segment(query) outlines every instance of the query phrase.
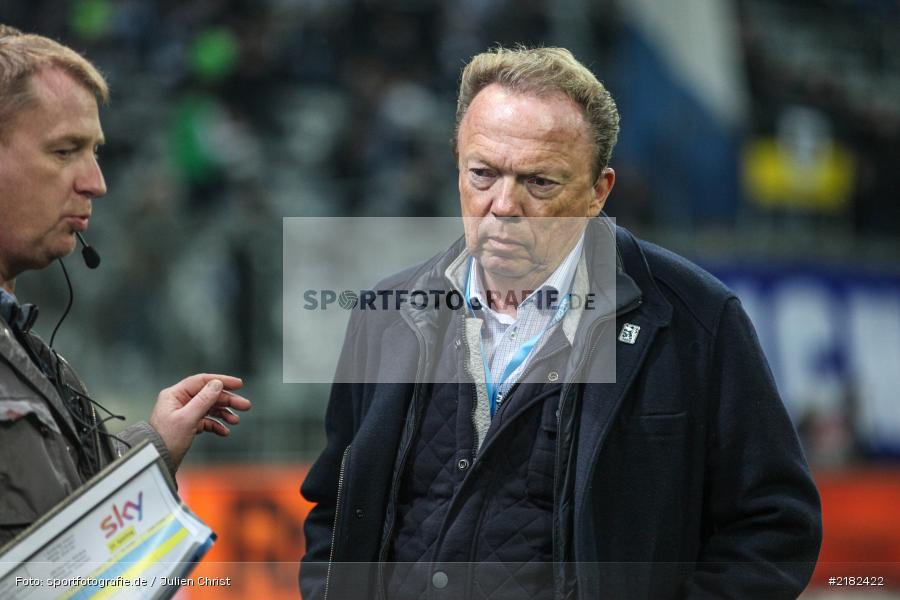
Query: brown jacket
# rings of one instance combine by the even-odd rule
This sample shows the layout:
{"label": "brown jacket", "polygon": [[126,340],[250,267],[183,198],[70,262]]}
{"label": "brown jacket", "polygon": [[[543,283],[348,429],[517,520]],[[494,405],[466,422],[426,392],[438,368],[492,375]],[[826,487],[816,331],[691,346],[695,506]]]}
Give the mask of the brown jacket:
{"label": "brown jacket", "polygon": [[[36,365],[6,322],[0,317],[0,546],[6,543],[87,481],[94,473],[78,469],[78,437],[75,424],[56,388]],[[127,428],[116,435],[132,447],[144,439],[150,439],[175,475],[169,453],[158,433],[147,423],[142,421]],[[125,453],[129,446],[97,432],[101,468]],[[82,393],[86,393],[83,384],[65,360],[61,358],[59,368],[61,381]],[[48,347],[34,334],[29,334],[34,349],[44,357],[51,356]],[[101,418],[91,406],[89,412],[94,423]]]}

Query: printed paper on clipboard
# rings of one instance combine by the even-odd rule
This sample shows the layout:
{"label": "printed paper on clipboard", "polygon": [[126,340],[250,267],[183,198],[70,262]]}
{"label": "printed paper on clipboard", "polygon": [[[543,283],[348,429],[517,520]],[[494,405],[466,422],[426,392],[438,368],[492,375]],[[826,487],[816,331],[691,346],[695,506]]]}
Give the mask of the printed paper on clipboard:
{"label": "printed paper on clipboard", "polygon": [[178,497],[162,459],[152,444],[144,442],[97,476],[75,495],[60,505],[4,548],[0,557],[0,598],[78,600],[116,598],[169,598],[177,591],[177,586],[166,585],[188,574],[209,549],[216,536]]}

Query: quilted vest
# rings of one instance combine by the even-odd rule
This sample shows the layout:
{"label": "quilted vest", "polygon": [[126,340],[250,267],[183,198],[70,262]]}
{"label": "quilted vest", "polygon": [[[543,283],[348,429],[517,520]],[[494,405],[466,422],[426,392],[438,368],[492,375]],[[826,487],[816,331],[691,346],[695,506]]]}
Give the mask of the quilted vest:
{"label": "quilted vest", "polygon": [[385,598],[455,598],[490,599],[511,598],[548,599],[553,597],[552,516],[558,404],[569,346],[558,327],[495,414],[483,444],[476,450],[473,416],[476,389],[465,368],[467,346],[452,326],[447,328],[437,362],[435,382],[429,387],[409,456],[401,469],[395,521],[384,579]]}

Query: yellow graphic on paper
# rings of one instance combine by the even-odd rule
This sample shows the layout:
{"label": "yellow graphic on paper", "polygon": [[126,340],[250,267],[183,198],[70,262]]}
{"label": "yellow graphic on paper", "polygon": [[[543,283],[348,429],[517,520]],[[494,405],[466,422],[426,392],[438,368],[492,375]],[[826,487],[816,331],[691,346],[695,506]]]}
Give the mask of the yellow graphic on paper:
{"label": "yellow graphic on paper", "polygon": [[[102,565],[87,575],[86,579],[97,579],[130,551],[157,533],[176,519],[175,515],[171,514],[156,523],[141,535],[122,547],[117,554],[113,556]],[[183,527],[148,556],[160,557],[166,554],[184,538],[188,531]],[[58,597],[59,600],[66,600],[77,594],[84,586],[70,588],[65,594]],[[121,575],[126,578],[137,566],[142,566],[141,571],[146,568],[147,556]],[[101,594],[108,590],[112,593],[120,589],[108,587],[97,593]],[[101,597],[96,594],[90,597],[95,598]],[[160,553],[162,549],[166,550]]]}
{"label": "yellow graphic on paper", "polygon": [[[143,558],[120,575],[125,579],[134,579],[148,568],[158,561],[171,551],[187,536],[188,532],[187,528],[181,528],[172,536],[152,552]],[[101,600],[109,597],[122,589],[116,585],[104,588],[95,595],[91,596],[92,600]]]}
{"label": "yellow graphic on paper", "polygon": [[136,536],[137,534],[134,526],[130,526],[125,529],[118,535],[106,544],[111,554],[115,554],[116,551],[120,549]]}

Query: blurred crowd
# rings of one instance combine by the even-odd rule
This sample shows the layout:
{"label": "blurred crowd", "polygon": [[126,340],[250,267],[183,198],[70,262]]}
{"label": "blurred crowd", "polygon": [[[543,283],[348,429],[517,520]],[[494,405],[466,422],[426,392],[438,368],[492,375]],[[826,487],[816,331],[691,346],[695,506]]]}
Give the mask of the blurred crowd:
{"label": "blurred crowd", "polygon": [[[101,115],[108,143],[100,154],[110,196],[98,202],[88,237],[104,257],[97,274],[75,265],[76,308],[60,335],[62,350],[75,355],[81,336],[91,341],[76,362],[100,395],[131,415],[143,414],[135,399],[149,394],[157,382],[199,368],[245,375],[257,405],[268,407],[253,419],[268,435],[242,430],[224,458],[296,457],[318,449],[323,387],[281,385],[281,219],[287,216],[443,216],[457,214],[456,171],[450,149],[457,79],[464,60],[495,43],[566,45],[608,85],[622,110],[621,152],[612,158],[619,177],[609,212],[632,229],[657,232],[657,238],[682,239],[725,228],[733,245],[787,221],[799,236],[838,231],[845,249],[878,242],[875,259],[892,265],[900,223],[897,199],[900,139],[900,3],[884,0],[740,0],[736,10],[751,111],[732,136],[725,136],[674,86],[661,84],[616,0],[71,0],[9,0],[0,4],[0,22],[60,39],[93,59],[110,81],[113,101]],[[47,305],[47,315],[65,304],[64,284],[46,273],[21,278],[22,295]],[[790,173],[810,164],[824,171],[821,189],[798,190],[790,186]],[[736,252],[734,247],[697,249],[712,255]],[[818,149],[836,150],[823,160]]]}

